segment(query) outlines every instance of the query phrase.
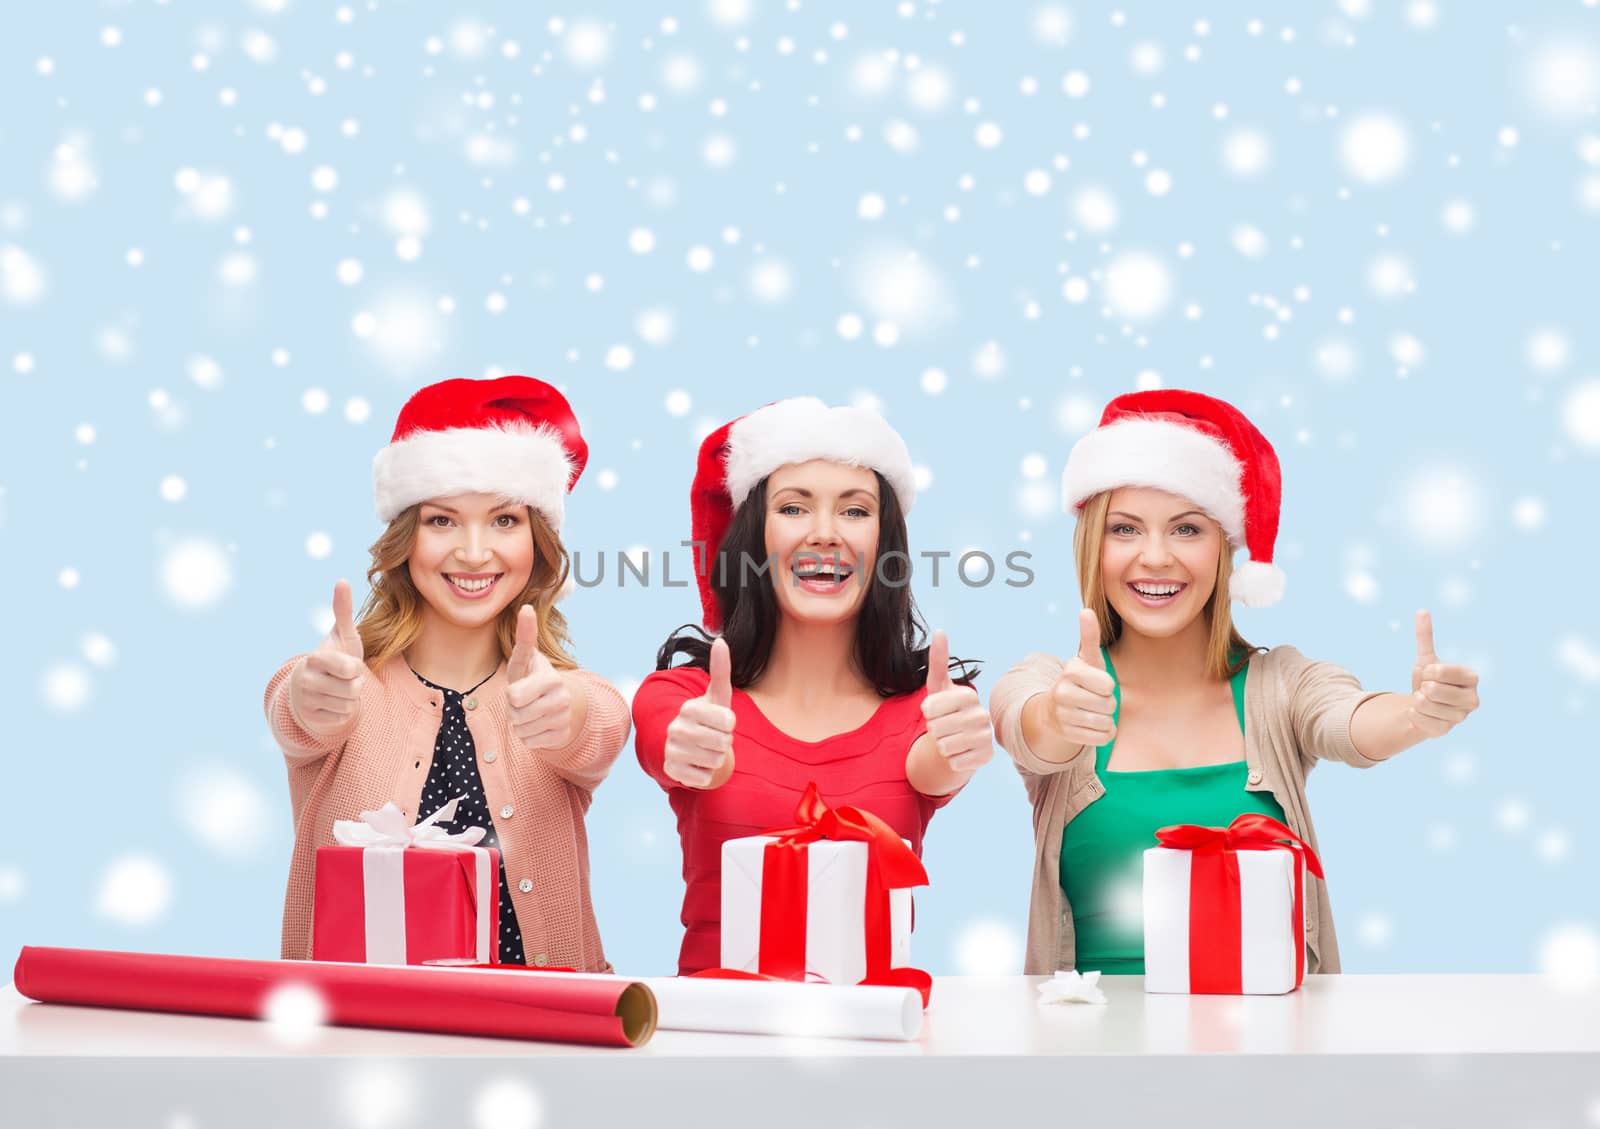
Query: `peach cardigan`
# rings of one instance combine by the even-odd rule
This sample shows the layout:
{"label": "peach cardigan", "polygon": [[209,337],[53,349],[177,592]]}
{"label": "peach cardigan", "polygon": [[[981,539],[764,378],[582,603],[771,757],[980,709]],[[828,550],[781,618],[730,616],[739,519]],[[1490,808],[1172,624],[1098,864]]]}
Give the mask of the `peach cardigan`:
{"label": "peach cardigan", "polygon": [[[592,795],[629,738],[630,720],[626,702],[608,682],[589,672],[577,671],[587,688],[587,717],[584,731],[569,746],[533,752],[522,747],[509,728],[505,662],[467,701],[466,713],[529,964],[608,972],[590,896],[589,862],[584,820]],[[325,740],[311,734],[295,719],[286,682],[300,655],[278,669],[265,690],[265,708],[269,725],[286,761],[296,835],[283,916],[282,957],[310,959],[315,850],[333,843],[332,824],[391,801],[414,819],[442,718],[440,695],[421,682],[399,655],[372,672],[364,686],[358,715],[344,735]]]}

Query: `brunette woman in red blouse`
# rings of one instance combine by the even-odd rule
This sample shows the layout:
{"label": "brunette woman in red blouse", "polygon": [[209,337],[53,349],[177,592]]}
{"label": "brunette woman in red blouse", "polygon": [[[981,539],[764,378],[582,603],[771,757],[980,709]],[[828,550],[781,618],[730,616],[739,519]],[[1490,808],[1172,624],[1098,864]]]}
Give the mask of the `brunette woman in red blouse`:
{"label": "brunette woman in red blouse", "polygon": [[632,702],[640,764],[668,793],[683,844],[685,894],[680,974],[719,965],[721,848],[725,840],[789,824],[808,782],[815,782],[830,806],[855,805],[879,815],[919,852],[929,820],[993,753],[991,725],[972,684],[976,666],[950,659],[942,632],[928,642],[912,598],[905,518],[916,493],[910,456],[901,438],[877,413],[803,397],[773,403],[713,432],[702,445],[691,499],[699,585],[707,631],[688,625],[669,637]]}

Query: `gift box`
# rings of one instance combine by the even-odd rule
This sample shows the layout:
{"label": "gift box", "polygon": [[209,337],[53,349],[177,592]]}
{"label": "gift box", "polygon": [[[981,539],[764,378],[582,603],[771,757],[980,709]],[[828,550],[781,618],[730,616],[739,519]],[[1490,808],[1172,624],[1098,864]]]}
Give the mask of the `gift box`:
{"label": "gift box", "polygon": [[1253,813],[1238,817],[1226,828],[1177,825],[1156,832],[1160,845],[1144,853],[1143,894],[1145,991],[1160,993],[1223,994],[1283,994],[1297,989],[1305,976],[1306,872],[1323,877],[1316,853],[1281,822]]}
{"label": "gift box", "polygon": [[318,848],[315,867],[312,956],[313,960],[398,965],[457,959],[492,964],[498,955],[498,850],[476,846],[486,833],[482,827],[448,834],[436,824],[454,820],[457,801],[453,800],[427,819],[412,827],[392,802],[376,812],[362,812],[360,821],[335,821],[334,836],[340,845]]}
{"label": "gift box", "polygon": [[909,941],[912,922],[911,887],[928,884],[925,870],[909,844],[878,817],[854,807],[828,808],[814,784],[808,786],[797,810],[795,826],[723,843],[721,890],[721,970],[787,980],[819,980],[838,985],[881,984],[918,987],[926,996],[925,974],[910,967]]}

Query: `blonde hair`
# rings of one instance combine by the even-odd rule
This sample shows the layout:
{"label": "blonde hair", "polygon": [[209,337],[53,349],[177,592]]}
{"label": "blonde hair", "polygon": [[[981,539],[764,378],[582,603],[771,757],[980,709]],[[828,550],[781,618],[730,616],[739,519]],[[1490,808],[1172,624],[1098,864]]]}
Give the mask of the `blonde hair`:
{"label": "blonde hair", "polygon": [[[422,630],[424,600],[414,583],[407,567],[419,527],[420,503],[398,514],[370,549],[371,564],[366,575],[372,590],[359,615],[357,625],[369,667],[375,668],[410,647]],[[502,612],[494,625],[502,659],[508,658],[514,649],[517,618],[522,605],[533,603],[539,614],[538,650],[558,669],[574,669],[578,665],[565,648],[569,643],[565,618],[554,605],[555,596],[565,582],[570,570],[570,555],[543,517],[529,507],[527,512],[536,555],[527,587]]]}
{"label": "blonde hair", "polygon": [[[1081,508],[1074,536],[1074,546],[1083,607],[1095,611],[1103,644],[1108,647],[1120,637],[1123,622],[1107,599],[1101,577],[1101,559],[1111,492],[1104,491],[1090,497]],[[1219,556],[1214,590],[1202,613],[1210,626],[1206,654],[1206,672],[1208,677],[1219,679],[1231,677],[1248,662],[1250,654],[1267,649],[1250,645],[1238,632],[1232,623],[1228,584],[1232,569],[1232,551],[1225,541]]]}

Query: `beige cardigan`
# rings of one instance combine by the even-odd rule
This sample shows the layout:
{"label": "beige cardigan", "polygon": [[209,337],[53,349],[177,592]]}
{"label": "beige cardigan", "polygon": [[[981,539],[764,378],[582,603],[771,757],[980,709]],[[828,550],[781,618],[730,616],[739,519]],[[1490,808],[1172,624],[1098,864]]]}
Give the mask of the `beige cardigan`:
{"label": "beige cardigan", "polygon": [[[1305,793],[1306,776],[1319,759],[1330,759],[1365,768],[1379,763],[1359,753],[1351,740],[1350,721],[1357,706],[1377,693],[1364,691],[1355,677],[1335,665],[1309,660],[1292,647],[1281,646],[1250,658],[1244,699],[1247,790],[1268,790],[1283,808],[1288,826],[1315,850],[1316,840]],[[1064,764],[1041,759],[1028,748],[1022,732],[1022,712],[1027,699],[1051,689],[1064,667],[1063,661],[1045,654],[1033,654],[1007,672],[995,685],[989,704],[998,741],[1012,756],[1034,808],[1035,860],[1024,973],[1033,975],[1075,968],[1075,934],[1072,913],[1061,886],[1059,869],[1063,830],[1067,823],[1105,792],[1095,770],[1094,748],[1088,746]],[[1339,972],[1338,951],[1326,885],[1308,874],[1312,896],[1307,899],[1308,971],[1327,973]]]}

